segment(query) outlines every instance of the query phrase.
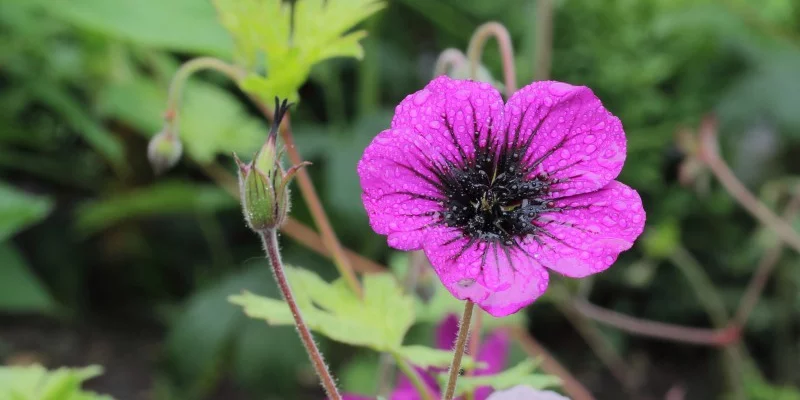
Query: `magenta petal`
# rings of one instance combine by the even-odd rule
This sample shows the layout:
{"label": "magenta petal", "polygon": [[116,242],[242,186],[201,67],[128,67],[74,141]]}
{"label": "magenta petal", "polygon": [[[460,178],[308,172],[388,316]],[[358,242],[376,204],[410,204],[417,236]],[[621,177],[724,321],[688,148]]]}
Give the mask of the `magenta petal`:
{"label": "magenta petal", "polygon": [[505,108],[505,117],[510,136],[507,145],[512,148],[514,144],[528,144],[525,159],[529,165],[536,166],[532,175],[543,173],[556,180],[570,178],[566,182],[555,185],[551,190],[555,197],[574,195],[599,189],[618,176],[626,157],[626,140],[620,120],[603,107],[600,101],[589,88],[552,81],[543,81],[531,84],[517,91],[509,100]]}
{"label": "magenta petal", "polygon": [[[497,374],[502,371],[506,364],[508,356],[510,341],[508,334],[503,331],[496,331],[488,336],[482,343],[476,360],[486,363],[487,367],[474,372],[476,376]],[[481,387],[476,390],[475,397],[476,400],[484,400],[492,393],[493,389],[489,387]]]}
{"label": "magenta petal", "polygon": [[413,133],[407,129],[394,129],[381,132],[366,149],[358,165],[358,171],[363,192],[362,197],[372,228],[378,233],[388,235],[388,241],[391,246],[403,250],[420,249],[423,235],[422,229],[436,221],[440,209],[441,193],[436,189],[435,176],[429,172],[430,161],[429,157],[435,157],[430,143],[424,138]]}
{"label": "magenta petal", "polygon": [[438,349],[447,350],[452,350],[458,334],[459,326],[459,317],[455,314],[448,314],[442,322],[440,322],[436,329],[436,345]]}
{"label": "magenta petal", "polygon": [[497,243],[474,241],[462,236],[459,230],[442,226],[430,228],[424,242],[423,248],[435,271],[446,288],[456,297],[462,300],[469,299],[493,316],[500,317],[515,313],[532,302],[545,292],[548,281],[548,275],[545,269],[519,249]]}
{"label": "magenta petal", "polygon": [[545,229],[550,233],[540,238],[542,243],[533,240],[527,241],[523,244],[528,252],[536,257],[548,268],[569,277],[582,277],[603,271],[613,264],[619,253],[630,248],[643,229],[646,217],[640,197],[636,191],[618,181],[613,181],[599,191],[555,200],[556,207],[566,209],[562,212],[547,214],[541,218],[546,221]]}
{"label": "magenta petal", "polygon": [[396,108],[392,124],[392,129],[407,128],[417,135],[425,137],[438,155],[434,160],[441,163],[446,159],[458,165],[462,165],[464,157],[472,157],[475,152],[475,140],[485,143],[488,137],[497,137],[496,133],[490,135],[491,127],[495,127],[495,133],[504,126],[502,114],[504,104],[499,92],[487,83],[464,80],[454,80],[446,76],[440,76],[432,81],[423,89],[406,97]]}

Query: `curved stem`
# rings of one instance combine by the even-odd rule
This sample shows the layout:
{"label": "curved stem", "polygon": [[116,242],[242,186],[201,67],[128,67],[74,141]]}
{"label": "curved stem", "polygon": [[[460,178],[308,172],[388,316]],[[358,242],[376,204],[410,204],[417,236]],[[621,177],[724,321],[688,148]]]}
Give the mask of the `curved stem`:
{"label": "curved stem", "polygon": [[399,368],[409,380],[420,396],[422,400],[435,400],[435,396],[427,386],[417,370],[412,367],[408,362],[398,355],[394,354],[394,358]]}
{"label": "curved stem", "polygon": [[728,192],[734,198],[751,214],[760,222],[776,233],[781,240],[796,251],[800,253],[800,235],[786,222],[782,220],[771,210],[756,198],[739,180],[720,156],[717,139],[717,128],[716,121],[709,117],[704,120],[700,129],[701,158],[711,170]]}
{"label": "curved stem", "polygon": [[235,82],[242,78],[247,73],[233,65],[219,59],[211,57],[199,57],[188,61],[181,65],[174,75],[170,83],[168,91],[167,108],[164,116],[166,124],[172,128],[168,131],[173,133],[178,136],[180,135],[178,122],[179,118],[178,113],[181,97],[184,87],[190,76],[199,71],[209,69],[217,71],[225,75]]}
{"label": "curved stem", "polygon": [[467,62],[466,56],[459,50],[454,48],[448,48],[440,53],[436,61],[434,69],[434,78],[443,75],[447,75],[450,70],[455,68],[464,63]]}
{"label": "curved stem", "polygon": [[460,371],[461,361],[466,347],[467,339],[469,335],[470,326],[474,305],[473,301],[467,300],[465,303],[464,311],[461,319],[457,339],[455,344],[453,360],[450,367],[448,383],[443,400],[452,400],[454,396],[457,381]]}
{"label": "curved stem", "polygon": [[303,343],[314,368],[329,399],[334,400],[341,400],[341,396],[338,391],[334,380],[331,375],[325,362],[310,332],[303,319],[299,308],[296,303],[289,284],[286,278],[278,247],[277,232],[273,230],[259,232],[262,239],[266,253],[272,267],[272,271],[284,299],[288,305],[294,318],[296,328]]}
{"label": "curved stem", "polygon": [[500,48],[503,69],[504,81],[507,97],[516,92],[516,81],[513,49],[509,32],[503,25],[497,22],[488,22],[477,28],[470,41],[467,50],[467,58],[470,63],[470,76],[477,76],[478,68],[484,47],[489,37],[493,35],[496,39]]}

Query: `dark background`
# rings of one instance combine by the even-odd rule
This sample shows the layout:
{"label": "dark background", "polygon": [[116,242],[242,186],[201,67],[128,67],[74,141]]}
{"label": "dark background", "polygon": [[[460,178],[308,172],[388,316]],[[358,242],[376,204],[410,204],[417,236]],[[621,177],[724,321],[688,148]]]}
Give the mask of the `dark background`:
{"label": "dark background", "polygon": [[[246,288],[277,296],[255,236],[245,228],[237,202],[207,177],[209,168],[233,171],[232,150],[251,155],[263,140],[267,126],[233,85],[212,73],[200,73],[187,90],[183,116],[185,159],[166,175],[155,178],[145,158],[148,138],[160,129],[169,79],[180,62],[197,55],[230,56],[232,45],[209,3],[199,0],[74,0],[69,2],[0,0],[0,359],[8,364],[42,363],[47,366],[101,364],[106,370],[90,387],[122,399],[192,399],[319,398],[310,367],[291,328],[275,328],[247,319],[225,297]],[[714,327],[703,298],[720,298],[726,313],[733,314],[762,254],[778,242],[775,235],[760,226],[706,170],[687,186],[678,181],[678,165],[692,159],[691,147],[676,144],[676,131],[697,128],[706,114],[717,115],[723,157],[742,181],[773,210],[780,213],[797,182],[800,129],[800,5],[792,0],[555,0],[551,78],[591,87],[627,129],[629,157],[620,179],[641,192],[648,215],[647,234],[606,273],[571,287],[599,305],[641,318],[700,327]],[[437,53],[448,47],[465,48],[474,28],[493,19],[505,23],[515,42],[517,78],[522,86],[533,78],[536,31],[536,0],[395,0],[365,23],[364,60],[331,60],[315,68],[292,118],[301,155],[315,163],[310,171],[337,233],[348,248],[383,263],[390,254],[384,239],[370,231],[360,200],[355,164],[370,139],[388,124],[395,104],[430,80]],[[531,330],[599,399],[661,398],[676,385],[686,389],[686,399],[722,398],[736,386],[752,399],[798,399],[800,378],[800,258],[786,250],[743,332],[751,364],[729,382],[728,361],[719,349],[641,338],[612,328],[600,327],[601,346],[590,346],[556,302],[547,298],[527,308]],[[369,390],[376,357],[349,347],[322,342],[329,360],[345,388]],[[333,264],[283,237],[286,260],[334,278]],[[626,390],[601,361],[602,352],[619,354],[636,384]],[[496,79],[502,78],[496,44],[489,43],[483,60]],[[309,214],[297,192],[292,216],[310,224]],[[708,275],[712,286],[700,290],[685,271]]]}

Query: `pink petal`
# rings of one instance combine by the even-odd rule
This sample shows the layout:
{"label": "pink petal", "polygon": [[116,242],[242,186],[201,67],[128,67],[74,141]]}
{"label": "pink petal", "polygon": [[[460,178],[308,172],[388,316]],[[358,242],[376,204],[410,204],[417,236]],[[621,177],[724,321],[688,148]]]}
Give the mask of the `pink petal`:
{"label": "pink petal", "polygon": [[603,107],[600,101],[589,88],[576,86],[554,81],[543,81],[533,83],[517,91],[509,100],[505,108],[505,117],[510,137],[507,146],[530,143],[524,160],[530,165],[538,165],[532,174],[546,173],[550,178],[563,179],[569,178],[567,182],[555,185],[552,189],[556,198],[597,190],[618,176],[626,157],[626,140],[620,120]]}
{"label": "pink petal", "polygon": [[375,398],[371,397],[353,394],[343,394],[342,396],[342,400],[372,400]]}
{"label": "pink petal", "polygon": [[440,76],[432,81],[423,89],[406,97],[396,108],[392,124],[393,129],[404,128],[411,129],[414,133],[425,137],[437,154],[442,154],[434,158],[441,163],[445,158],[461,166],[465,157],[473,158],[475,151],[475,142],[485,143],[488,137],[498,137],[498,129],[502,130],[504,126],[502,114],[504,104],[499,92],[488,83],[465,80],[454,80],[446,76]]}
{"label": "pink petal", "polygon": [[[477,360],[487,364],[486,368],[476,371],[475,375],[479,376],[496,374],[502,371],[507,362],[510,342],[508,334],[503,331],[496,331],[488,336],[481,345],[478,355]],[[492,388],[488,387],[481,387],[476,390],[475,397],[476,400],[484,400],[493,392]]]}
{"label": "pink petal", "polygon": [[362,199],[372,227],[377,233],[388,235],[388,241],[391,246],[403,250],[420,249],[424,228],[435,221],[438,217],[436,213],[441,209],[440,201],[444,199],[436,188],[437,178],[429,171],[430,161],[427,157],[436,157],[436,153],[426,139],[406,129],[390,129],[380,133],[365,150],[357,168],[362,188]]}
{"label": "pink petal", "polygon": [[452,350],[458,334],[459,326],[459,317],[455,314],[448,314],[439,324],[436,329],[436,345],[438,349],[447,350]]}
{"label": "pink petal", "polygon": [[598,191],[555,200],[556,207],[572,208],[567,210],[543,215],[542,220],[553,221],[541,226],[550,234],[538,235],[542,243],[527,238],[523,244],[529,254],[537,258],[543,266],[569,277],[582,277],[603,271],[613,264],[619,253],[630,248],[643,229],[645,221],[645,214],[640,197],[636,191],[617,181],[613,181]]}
{"label": "pink petal", "polygon": [[471,242],[456,229],[438,225],[429,229],[424,241],[423,248],[435,271],[446,288],[456,297],[462,300],[469,299],[493,316],[500,317],[515,313],[535,300],[547,289],[548,273],[522,251],[493,243]]}

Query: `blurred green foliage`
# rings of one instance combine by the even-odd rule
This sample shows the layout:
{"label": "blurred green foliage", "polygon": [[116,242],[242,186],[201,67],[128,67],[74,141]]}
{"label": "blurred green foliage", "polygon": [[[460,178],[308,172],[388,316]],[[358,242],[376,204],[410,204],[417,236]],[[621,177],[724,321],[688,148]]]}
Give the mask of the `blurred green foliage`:
{"label": "blurred green foliage", "polygon": [[[188,84],[181,110],[186,157],[166,179],[156,180],[146,163],[146,142],[161,127],[169,80],[182,60],[204,54],[232,60],[237,50],[210,2],[190,0],[72,0],[0,0],[0,312],[13,316],[2,324],[26,324],[21,315],[42,314],[72,325],[123,326],[125,330],[156,328],[163,343],[152,371],[156,398],[208,398],[230,384],[250,395],[274,398],[313,398],[309,365],[291,329],[248,320],[226,297],[244,290],[277,298],[277,292],[261,261],[258,240],[245,228],[236,203],[208,178],[209,172],[234,171],[230,153],[253,154],[266,134],[266,124],[235,86],[212,73],[202,73]],[[556,0],[552,78],[591,87],[609,109],[622,119],[629,141],[628,161],[620,179],[641,191],[649,217],[646,237],[608,272],[593,280],[591,301],[645,319],[708,327],[711,322],[672,255],[685,248],[699,260],[729,311],[734,310],[762,252],[776,243],[716,182],[705,195],[677,184],[676,167],[682,156],[674,145],[676,129],[695,126],[710,111],[720,119],[722,152],[738,175],[774,210],[781,210],[796,179],[800,132],[800,7],[794,0]],[[367,142],[388,125],[396,103],[429,80],[436,55],[446,47],[464,48],[475,26],[494,19],[507,25],[515,44],[518,81],[530,82],[534,61],[536,0],[395,0],[358,28],[367,30],[362,60],[330,59],[308,71],[309,81],[298,91],[301,102],[292,117],[298,150],[315,165],[309,170],[345,246],[382,262],[390,255],[383,239],[368,229],[354,167]],[[800,384],[800,294],[800,257],[787,251],[744,333],[759,371],[745,386],[751,399],[793,398],[790,387]],[[685,346],[661,344],[609,331],[615,348],[627,358],[647,354],[647,389],[658,393],[663,379],[685,380],[691,389],[712,397],[724,390],[719,370],[691,368],[716,362],[716,352],[684,352]],[[547,300],[530,307],[531,329],[575,370],[603,373],[602,365],[585,363],[589,352]],[[323,341],[323,347],[347,388],[367,390],[378,359]],[[336,271],[330,263],[283,237],[285,258],[333,280]],[[500,59],[490,42],[483,62],[499,77]],[[292,216],[309,223],[311,218],[297,195]],[[0,333],[0,357],[19,350]],[[615,392],[608,380],[589,385],[601,395]]]}

